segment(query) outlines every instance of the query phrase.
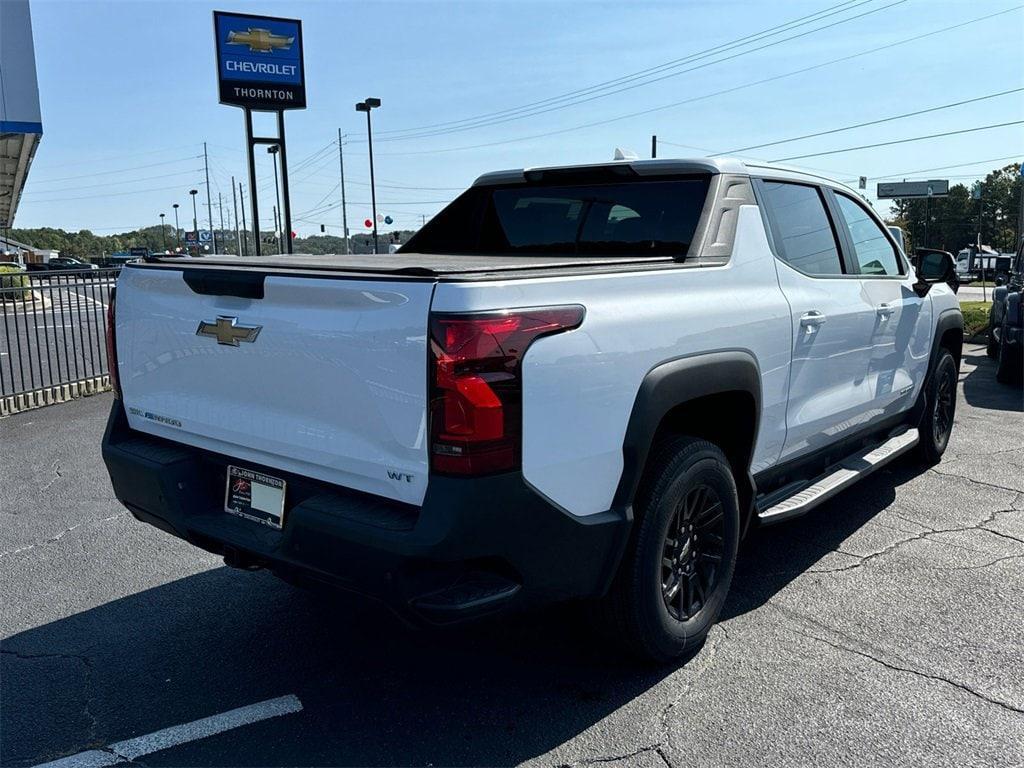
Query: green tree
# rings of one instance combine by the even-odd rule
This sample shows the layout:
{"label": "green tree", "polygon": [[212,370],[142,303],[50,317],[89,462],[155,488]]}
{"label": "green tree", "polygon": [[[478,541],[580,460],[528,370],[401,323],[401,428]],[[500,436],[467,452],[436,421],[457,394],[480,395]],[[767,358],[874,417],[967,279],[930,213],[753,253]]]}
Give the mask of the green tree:
{"label": "green tree", "polygon": [[1018,216],[1022,184],[1019,164],[1015,163],[989,173],[981,183],[981,200],[974,199],[972,191],[962,184],[951,186],[947,197],[927,199],[919,198],[894,199],[891,206],[891,222],[904,229],[913,247],[920,246],[940,248],[954,253],[975,242],[980,230],[982,242],[1004,252],[1014,251],[1021,234],[1018,230]]}

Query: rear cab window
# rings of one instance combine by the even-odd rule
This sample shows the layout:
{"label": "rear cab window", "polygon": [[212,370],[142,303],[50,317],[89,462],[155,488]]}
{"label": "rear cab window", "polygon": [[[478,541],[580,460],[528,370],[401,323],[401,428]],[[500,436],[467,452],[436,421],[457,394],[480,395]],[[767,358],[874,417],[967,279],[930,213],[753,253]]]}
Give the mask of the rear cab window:
{"label": "rear cab window", "polygon": [[710,176],[698,176],[582,183],[528,183],[472,187],[431,220],[403,246],[403,252],[431,254],[472,255],[560,254],[595,256],[652,256],[684,258],[690,250],[710,186]]}

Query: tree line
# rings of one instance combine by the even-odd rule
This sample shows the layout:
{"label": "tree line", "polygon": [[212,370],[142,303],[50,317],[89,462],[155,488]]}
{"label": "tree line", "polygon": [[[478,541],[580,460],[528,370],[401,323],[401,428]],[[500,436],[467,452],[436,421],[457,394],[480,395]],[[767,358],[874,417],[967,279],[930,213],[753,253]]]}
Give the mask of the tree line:
{"label": "tree line", "polygon": [[[87,229],[72,232],[57,228],[10,229],[10,238],[41,250],[57,250],[63,255],[86,260],[101,260],[115,253],[126,252],[133,247],[145,248],[154,253],[185,247],[185,232],[181,230],[176,238],[174,227],[167,225],[163,227],[156,226],[110,235],[98,235]],[[344,253],[344,239],[338,236],[317,235],[304,238],[296,238],[293,242],[293,251],[298,253],[321,254]],[[214,230],[219,253],[239,253],[234,231]],[[386,252],[389,243],[404,243],[412,234],[412,229],[378,233],[380,250]],[[358,233],[350,235],[351,251],[358,253],[373,253],[373,234]],[[272,232],[264,232],[261,249],[264,254],[276,253],[277,245]],[[250,232],[248,241],[251,254],[252,237]]]}
{"label": "tree line", "polygon": [[975,197],[972,189],[963,184],[950,186],[948,196],[933,198],[893,199],[887,222],[902,228],[909,241],[908,251],[919,246],[937,248],[955,253],[976,242],[979,230],[982,243],[1004,252],[1015,251],[1022,235],[1019,229],[1019,217],[1022,183],[1019,163],[1014,163],[988,173],[979,185],[980,199]]}

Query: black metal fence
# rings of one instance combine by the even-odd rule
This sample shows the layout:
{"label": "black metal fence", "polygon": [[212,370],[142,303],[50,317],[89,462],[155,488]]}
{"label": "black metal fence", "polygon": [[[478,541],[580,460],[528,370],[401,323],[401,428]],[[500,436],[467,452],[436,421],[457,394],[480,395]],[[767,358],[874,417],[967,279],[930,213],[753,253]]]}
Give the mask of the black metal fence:
{"label": "black metal fence", "polygon": [[78,271],[51,270],[20,273],[0,272],[0,415],[61,401],[109,388],[109,372],[105,342],[107,307],[120,267]]}

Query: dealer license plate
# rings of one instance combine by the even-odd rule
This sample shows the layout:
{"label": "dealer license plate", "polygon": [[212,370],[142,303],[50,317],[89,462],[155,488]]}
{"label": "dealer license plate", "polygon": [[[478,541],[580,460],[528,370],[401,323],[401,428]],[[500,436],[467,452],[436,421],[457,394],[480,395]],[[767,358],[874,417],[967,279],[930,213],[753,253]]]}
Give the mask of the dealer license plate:
{"label": "dealer license plate", "polygon": [[228,466],[224,507],[226,512],[278,529],[283,528],[284,505],[286,484],[284,480],[258,472],[234,466]]}

